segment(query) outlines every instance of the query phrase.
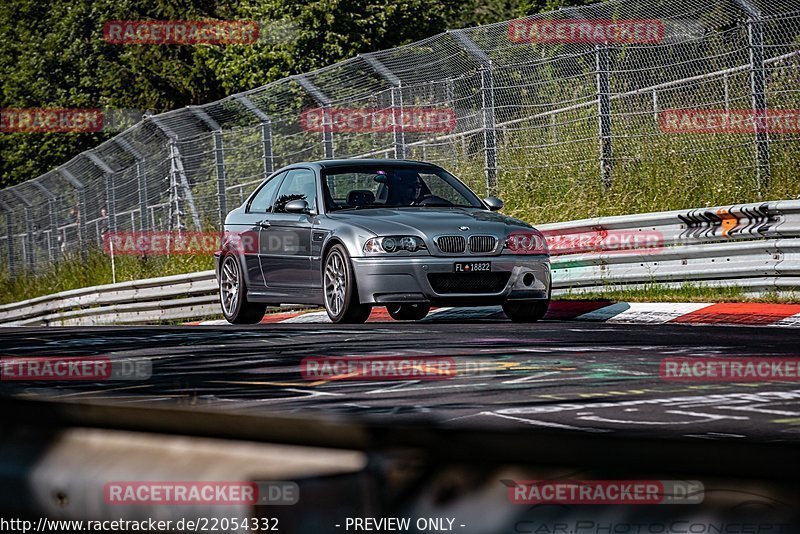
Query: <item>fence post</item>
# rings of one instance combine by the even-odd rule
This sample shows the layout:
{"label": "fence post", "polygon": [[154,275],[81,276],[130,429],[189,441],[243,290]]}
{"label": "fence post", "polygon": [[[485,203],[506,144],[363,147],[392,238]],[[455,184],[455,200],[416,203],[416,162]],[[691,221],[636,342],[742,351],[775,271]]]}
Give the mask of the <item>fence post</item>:
{"label": "fence post", "polygon": [[147,201],[147,186],[145,170],[145,157],[133,147],[128,141],[118,136],[112,139],[126,152],[136,159],[136,170],[139,200],[140,221],[141,227],[140,231],[145,231],[149,229],[149,225]]}
{"label": "fence post", "polygon": [[460,44],[462,48],[475,58],[479,64],[480,87],[484,140],[484,167],[486,183],[487,195],[492,196],[497,194],[497,185],[498,165],[497,158],[496,135],[495,98],[493,64],[491,58],[476,44],[467,35],[462,29],[448,32]]}
{"label": "fence post", "polygon": [[748,17],[748,42],[750,61],[751,106],[754,114],[755,152],[758,186],[761,191],[765,190],[769,185],[771,174],[767,113],[764,56],[763,27],[761,11],[747,0],[735,0]]}
{"label": "fence post", "polygon": [[221,131],[217,129],[214,133],[215,164],[216,170],[219,217],[220,230],[224,228],[225,219],[227,215],[226,196],[226,183],[224,157],[223,140]]}
{"label": "fence post", "polygon": [[223,231],[226,215],[227,217],[226,190],[226,183],[223,139],[221,126],[202,109],[194,107],[189,107],[190,111],[201,120],[213,131],[213,136],[215,160],[215,170],[217,182],[218,211],[219,229]]}
{"label": "fence post", "polygon": [[84,184],[77,179],[71,172],[64,168],[59,168],[58,171],[76,190],[78,203],[76,217],[77,215],[79,246],[82,259],[84,262],[88,260],[88,238],[86,230],[86,200]]}
{"label": "fence post", "polygon": [[[359,56],[380,76],[391,85],[391,102],[393,121],[392,125],[393,131],[394,155],[396,159],[406,159],[406,151],[404,125],[403,117],[404,113],[403,108],[402,81],[381,62],[371,54],[360,54]],[[399,118],[397,111],[399,108]]]}
{"label": "fence post", "polygon": [[613,164],[612,130],[611,125],[610,82],[609,50],[607,46],[599,44],[595,46],[597,95],[598,103],[598,122],[600,145],[600,174],[602,183],[606,187],[610,187],[612,178]]}
{"label": "fence post", "polygon": [[104,173],[106,188],[106,203],[107,231],[111,233],[116,233],[118,224],[117,217],[116,198],[115,174],[112,168],[108,165],[93,152],[87,151],[85,154],[88,159]]}
{"label": "fence post", "polygon": [[333,131],[331,107],[331,100],[318,88],[309,80],[303,74],[291,77],[302,86],[323,109],[323,150],[325,159],[334,159]]}
{"label": "fence post", "polygon": [[0,199],[0,210],[4,211],[5,215],[6,235],[7,256],[9,273],[10,278],[14,281],[16,274],[15,255],[13,245],[13,216],[11,208],[4,202]]}
{"label": "fence post", "polygon": [[32,203],[20,193],[13,189],[8,189],[23,205],[26,219],[25,224],[26,232],[24,242],[25,246],[24,255],[24,262],[28,271],[33,272],[35,263],[34,258],[34,239]]}
{"label": "fence post", "polygon": [[176,133],[169,128],[157,118],[151,115],[150,119],[154,125],[158,127],[168,138],[168,147],[170,155],[170,175],[171,185],[174,180],[174,186],[173,190],[177,221],[177,227],[179,231],[183,229],[180,219],[182,212],[178,190],[180,188],[184,190],[186,201],[191,212],[193,223],[197,230],[201,230],[201,221],[196,207],[191,189],[183,164],[180,151],[178,145],[178,137]]}
{"label": "fence post", "polygon": [[249,98],[244,95],[235,95],[235,99],[241,103],[245,108],[256,116],[261,122],[260,127],[262,143],[262,150],[264,179],[274,172],[274,160],[273,145],[272,122],[270,117],[254,104]]}
{"label": "fence post", "polygon": [[58,228],[57,211],[56,207],[57,197],[39,181],[33,180],[29,183],[34,186],[42,192],[47,199],[48,207],[48,214],[50,234],[50,238],[48,241],[48,253],[50,261],[55,261],[57,258],[57,254],[58,246],[53,243],[57,238]]}

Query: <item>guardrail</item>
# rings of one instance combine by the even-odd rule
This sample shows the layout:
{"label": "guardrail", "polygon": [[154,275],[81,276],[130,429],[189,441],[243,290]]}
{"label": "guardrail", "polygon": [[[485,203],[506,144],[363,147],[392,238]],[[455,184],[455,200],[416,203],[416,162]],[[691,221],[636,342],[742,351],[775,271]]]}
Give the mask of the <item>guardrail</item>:
{"label": "guardrail", "polygon": [[[556,294],[568,292],[591,292],[656,284],[674,288],[688,282],[711,286],[734,286],[744,288],[746,293],[800,290],[800,201],[791,200],[588,219],[544,225],[539,227],[557,246],[552,250],[553,284]],[[647,246],[628,247],[623,240],[635,241],[637,234],[646,235],[649,239]],[[573,244],[578,241],[577,253],[559,255],[559,243]]]}
{"label": "guardrail", "polygon": [[[538,226],[546,235],[551,248],[554,294],[589,292],[648,285],[679,286],[688,282],[711,286],[737,286],[750,293],[773,291],[800,291],[800,201],[792,200],[588,219]],[[63,326],[160,322],[220,315],[214,271],[200,272],[77,289],[0,306],[0,324],[7,326],[38,325],[58,325]]]}

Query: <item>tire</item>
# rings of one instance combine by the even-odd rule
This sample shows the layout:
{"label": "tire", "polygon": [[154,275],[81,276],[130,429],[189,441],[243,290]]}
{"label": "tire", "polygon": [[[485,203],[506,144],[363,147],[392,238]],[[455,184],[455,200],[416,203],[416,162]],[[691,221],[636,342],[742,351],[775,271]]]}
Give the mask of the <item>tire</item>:
{"label": "tire", "polygon": [[358,299],[357,284],[349,257],[345,248],[340,244],[334,244],[326,254],[323,266],[323,283],[324,301],[327,314],[333,323],[357,324],[365,322],[371,313],[371,306],[361,304]]}
{"label": "tire", "polygon": [[536,322],[544,317],[549,307],[550,299],[545,300],[531,301],[507,302],[502,305],[503,310],[506,315],[512,322],[527,323]]}
{"label": "tire", "polygon": [[421,320],[430,312],[430,305],[421,303],[406,303],[404,304],[391,304],[387,305],[387,310],[390,316],[395,320]]}
{"label": "tire", "polygon": [[231,324],[255,324],[260,322],[266,312],[266,304],[247,302],[247,289],[239,261],[235,255],[223,255],[219,278],[219,286],[220,302],[225,319]]}

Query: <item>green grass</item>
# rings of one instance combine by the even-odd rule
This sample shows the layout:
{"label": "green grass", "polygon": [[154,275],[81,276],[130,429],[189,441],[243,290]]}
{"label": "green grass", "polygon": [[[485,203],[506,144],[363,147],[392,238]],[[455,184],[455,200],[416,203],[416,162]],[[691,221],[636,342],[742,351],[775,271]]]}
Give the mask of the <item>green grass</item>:
{"label": "green grass", "polygon": [[[83,287],[112,283],[111,258],[99,249],[91,249],[85,263],[78,257],[71,256],[64,259],[44,272],[36,275],[28,274],[17,276],[13,281],[5,271],[0,274],[0,303],[4,304]],[[213,257],[209,255],[174,255],[172,256],[153,256],[144,258],[136,256],[115,256],[116,281],[119,282],[213,269]]]}

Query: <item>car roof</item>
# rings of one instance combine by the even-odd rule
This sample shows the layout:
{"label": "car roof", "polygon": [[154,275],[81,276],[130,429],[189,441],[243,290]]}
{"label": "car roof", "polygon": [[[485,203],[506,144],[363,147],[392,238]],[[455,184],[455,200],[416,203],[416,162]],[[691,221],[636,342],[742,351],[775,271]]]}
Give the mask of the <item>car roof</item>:
{"label": "car roof", "polygon": [[434,167],[438,168],[438,166],[431,163],[411,160],[377,159],[330,159],[328,160],[321,160],[305,162],[300,162],[287,166],[288,167],[311,165],[317,166],[323,169],[330,169],[340,167],[362,167],[391,166],[416,167],[423,166]]}

